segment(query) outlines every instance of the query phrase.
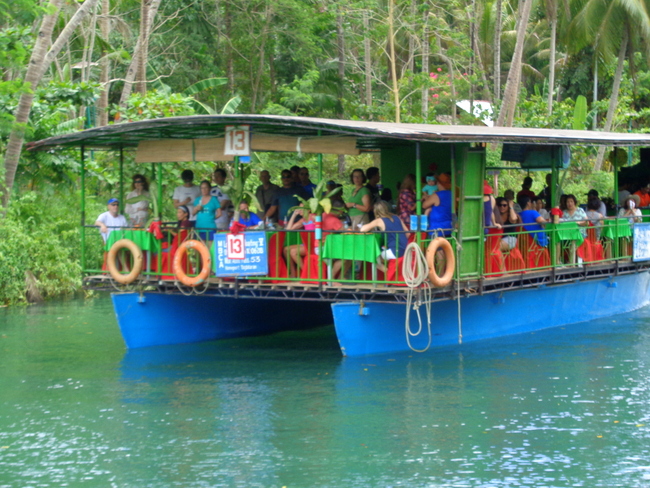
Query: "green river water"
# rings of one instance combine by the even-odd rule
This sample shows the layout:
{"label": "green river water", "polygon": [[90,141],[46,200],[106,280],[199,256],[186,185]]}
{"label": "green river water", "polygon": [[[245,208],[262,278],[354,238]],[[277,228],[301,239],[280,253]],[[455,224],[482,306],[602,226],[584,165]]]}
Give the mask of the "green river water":
{"label": "green river water", "polygon": [[438,350],[425,355],[403,354],[350,360],[341,357],[332,328],[253,339],[125,351],[108,297],[0,310],[0,487],[527,487],[650,487],[650,310],[498,340]]}

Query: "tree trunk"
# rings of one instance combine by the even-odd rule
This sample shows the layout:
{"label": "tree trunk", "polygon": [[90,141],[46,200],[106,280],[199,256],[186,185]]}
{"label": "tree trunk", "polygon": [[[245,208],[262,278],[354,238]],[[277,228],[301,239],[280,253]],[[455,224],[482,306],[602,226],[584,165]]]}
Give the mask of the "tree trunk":
{"label": "tree trunk", "polygon": [[365,85],[365,91],[366,105],[371,108],[372,104],[372,65],[371,50],[370,27],[368,10],[364,9],[363,14],[364,40],[363,39],[364,51],[364,63]]}
{"label": "tree trunk", "polygon": [[[121,107],[125,107],[129,97],[131,95],[133,83],[136,77],[140,60],[140,52],[142,48],[143,37],[140,34],[135,46],[131,62],[127,70],[124,81],[124,85],[119,103]],[[159,7],[161,0],[151,0],[147,17],[149,24],[147,30],[150,33],[152,29],[153,23]]]}
{"label": "tree trunk", "polygon": [[266,6],[264,26],[261,35],[261,41],[258,41],[260,45],[259,50],[259,63],[257,72],[253,80],[253,87],[251,101],[251,112],[255,114],[257,105],[259,92],[260,92],[261,81],[263,77],[265,60],[266,44],[269,34],[269,30],[273,13],[270,1]]}
{"label": "tree trunk", "polygon": [[556,53],[557,30],[558,8],[558,0],[545,0],[546,11],[546,15],[549,20],[550,31],[550,45],[549,68],[549,76],[547,102],[547,112],[549,117],[552,115],[554,94],[555,75]]}
{"label": "tree trunk", "polygon": [[502,0],[497,0],[496,5],[495,31],[494,34],[494,55],[493,68],[494,90],[494,101],[495,103],[499,101],[501,96],[501,92],[500,88],[501,82],[501,44],[502,22]]}
{"label": "tree trunk", "polygon": [[[108,125],[108,102],[110,86],[109,82],[110,68],[110,60],[107,58],[108,52],[103,46],[102,51],[102,57],[100,63],[100,77],[99,81],[101,86],[101,90],[97,104],[97,124],[99,127]],[[102,39],[107,43],[110,33],[110,22],[109,18],[110,12],[110,0],[102,0],[102,12],[100,20],[100,30]]]}
{"label": "tree trunk", "polygon": [[388,28],[389,28],[388,36],[389,50],[389,58],[390,72],[392,84],[392,90],[395,107],[395,122],[400,123],[401,119],[399,90],[397,76],[397,72],[395,50],[394,21],[394,0],[389,0]]}
{"label": "tree trunk", "polygon": [[408,33],[408,57],[406,67],[411,73],[414,73],[415,60],[416,40],[415,32],[417,32],[417,30],[414,23],[417,12],[417,7],[416,0],[411,0],[410,5],[410,15]]}
{"label": "tree trunk", "polygon": [[[429,34],[428,21],[429,11],[426,7],[423,13],[423,27],[422,50],[422,73],[429,79],[429,69],[430,64],[429,61],[430,53]],[[430,90],[428,86],[426,86],[422,89],[421,104],[421,110],[425,123],[428,119],[429,103]]]}
{"label": "tree trunk", "polygon": [[[624,65],[628,45],[629,35],[628,26],[625,28],[618,55],[618,62],[613,83],[611,96],[605,123],[604,131],[611,131],[615,112],[617,107],[618,98]],[[594,167],[594,171],[601,171],[606,147],[601,145],[598,150],[597,158]]]}
{"label": "tree trunk", "polygon": [[[520,4],[520,14],[518,22],[517,31],[516,43],[505,87],[503,101],[496,124],[496,126],[502,126],[509,121],[513,120],[519,92],[519,80],[521,69],[523,50],[528,22],[530,15],[532,4],[532,0],[523,0]],[[509,127],[513,124],[511,122],[505,126]]]}
{"label": "tree trunk", "polygon": [[63,47],[79,24],[95,6],[98,0],[86,0],[78,9],[64,28],[48,51],[47,47],[51,41],[52,31],[58,18],[61,0],[53,0],[54,13],[44,16],[30,60],[24,82],[32,88],[21,95],[15,114],[15,119],[6,148],[4,160],[5,174],[4,184],[0,184],[0,190],[2,194],[2,202],[5,209],[9,201],[21,152],[24,142],[24,134],[31,110],[33,101],[33,92],[38,86],[45,72]]}
{"label": "tree trunk", "polygon": [[[337,24],[337,44],[338,66],[338,83],[337,87],[338,109],[338,115],[341,119],[344,117],[343,110],[344,85],[345,81],[345,40],[343,24],[343,13],[339,4],[337,7],[337,16],[336,20]],[[345,174],[346,166],[345,155],[340,154],[337,159],[338,163],[338,172],[341,177]],[[367,66],[365,70],[369,70]]]}
{"label": "tree trunk", "polygon": [[150,27],[149,19],[150,11],[150,7],[152,0],[141,0],[140,33],[140,39],[141,39],[136,72],[136,91],[142,95],[146,95],[146,83],[147,75],[146,70],[148,62],[148,50]]}
{"label": "tree trunk", "polygon": [[[547,110],[549,117],[552,115],[555,77],[555,69],[556,47],[557,15],[551,19],[551,39],[550,48],[549,71],[549,84],[548,89]],[[553,13],[557,14],[557,10]]]}

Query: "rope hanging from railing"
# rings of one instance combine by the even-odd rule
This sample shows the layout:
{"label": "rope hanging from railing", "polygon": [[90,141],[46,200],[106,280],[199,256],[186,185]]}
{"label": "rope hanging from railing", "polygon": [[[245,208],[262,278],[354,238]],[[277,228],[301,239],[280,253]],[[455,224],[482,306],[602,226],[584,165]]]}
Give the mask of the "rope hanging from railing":
{"label": "rope hanging from railing", "polygon": [[[426,279],[428,275],[428,267],[426,259],[419,245],[415,242],[408,245],[405,251],[402,269],[404,280],[408,288],[406,304],[405,325],[405,330],[406,340],[409,348],[415,352],[424,352],[428,350],[432,342],[431,323],[431,301],[432,297],[431,288]],[[422,349],[415,348],[411,343],[411,337],[415,337],[421,334],[423,329],[422,318],[420,312],[420,308],[423,302],[426,308],[428,339],[426,347]],[[412,331],[410,324],[410,315],[411,307],[415,310],[418,320],[418,330]],[[418,298],[414,303],[414,294],[418,292]]]}

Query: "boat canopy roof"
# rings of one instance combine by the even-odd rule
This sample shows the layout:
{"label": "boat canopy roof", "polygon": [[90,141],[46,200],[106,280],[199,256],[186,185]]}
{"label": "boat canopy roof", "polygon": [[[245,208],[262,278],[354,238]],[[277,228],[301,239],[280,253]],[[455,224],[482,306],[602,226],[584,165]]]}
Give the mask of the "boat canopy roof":
{"label": "boat canopy roof", "polygon": [[549,129],[420,124],[360,121],[289,116],[232,114],[234,115],[201,115],[166,118],[115,124],[28,143],[27,150],[51,150],[57,148],[84,147],[88,149],[107,149],[136,148],[141,141],[218,138],[224,136],[226,126],[237,125],[249,125],[252,134],[259,134],[298,137],[340,136],[355,137],[357,148],[362,152],[376,151],[383,148],[410,145],[416,142],[440,142],[499,143],[560,145],[650,146],[650,134]]}

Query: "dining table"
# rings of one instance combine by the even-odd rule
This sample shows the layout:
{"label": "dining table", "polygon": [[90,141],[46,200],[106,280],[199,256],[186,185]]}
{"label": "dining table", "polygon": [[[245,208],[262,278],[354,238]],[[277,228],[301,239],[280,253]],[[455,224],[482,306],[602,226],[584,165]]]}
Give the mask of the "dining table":
{"label": "dining table", "polygon": [[379,243],[380,234],[370,233],[351,233],[347,232],[341,233],[331,232],[327,237],[322,252],[322,258],[328,260],[328,276],[332,277],[332,267],[333,261],[338,259],[343,260],[369,262],[372,266],[372,278],[373,282],[377,282],[377,272],[376,263],[381,251]]}

